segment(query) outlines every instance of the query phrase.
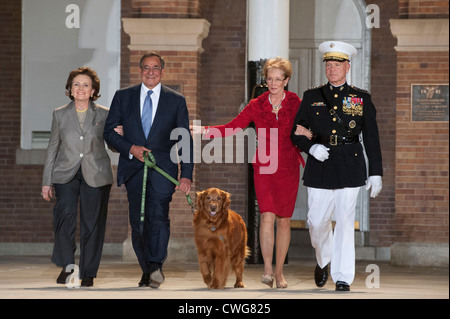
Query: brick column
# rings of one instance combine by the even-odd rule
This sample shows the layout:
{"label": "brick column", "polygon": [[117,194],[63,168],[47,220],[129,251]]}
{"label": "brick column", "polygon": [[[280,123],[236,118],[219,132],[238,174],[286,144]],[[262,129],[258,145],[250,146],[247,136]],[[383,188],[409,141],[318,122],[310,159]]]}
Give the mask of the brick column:
{"label": "brick column", "polygon": [[[130,84],[136,84],[140,82],[138,63],[142,55],[149,50],[158,51],[166,61],[165,72],[162,83],[178,90],[185,96],[191,121],[197,117],[199,108],[198,100],[200,84],[200,65],[202,50],[202,40],[208,36],[210,23],[204,19],[183,19],[135,18],[122,18],[125,33],[131,38],[128,47],[130,51]],[[192,214],[183,193],[176,192],[170,207],[171,229],[171,235],[169,243],[169,260],[185,260],[196,255],[194,241],[185,239],[193,239]],[[131,231],[129,227],[128,237],[123,244],[123,260],[136,260],[131,244]],[[196,181],[196,172],[194,169],[194,179],[190,196],[195,199]]]}
{"label": "brick column", "polygon": [[396,242],[391,248],[391,262],[396,265],[417,266],[448,266],[449,178],[449,131],[448,120],[428,121],[413,121],[411,90],[412,84],[430,86],[449,83],[449,19],[402,19],[400,20],[391,20],[391,31],[398,41],[396,48],[397,54],[397,86],[396,137],[395,202],[396,215],[395,220]]}

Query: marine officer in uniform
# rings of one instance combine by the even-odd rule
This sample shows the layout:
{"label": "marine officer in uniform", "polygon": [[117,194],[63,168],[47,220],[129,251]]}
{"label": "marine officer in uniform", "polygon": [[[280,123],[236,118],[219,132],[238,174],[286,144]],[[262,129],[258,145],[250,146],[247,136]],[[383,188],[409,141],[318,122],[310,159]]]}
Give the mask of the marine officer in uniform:
{"label": "marine officer in uniform", "polygon": [[[382,160],[375,108],[368,92],[350,85],[345,81],[350,68],[351,58],[357,54],[355,47],[343,42],[329,41],[321,44],[319,49],[323,56],[328,83],[305,91],[291,134],[292,142],[303,151],[309,154],[303,177],[304,184],[308,191],[308,204],[309,208],[307,220],[312,244],[316,252],[315,282],[318,287],[323,287],[327,281],[329,264],[331,276],[336,285],[336,291],[349,291],[355,275],[354,224],[356,203],[360,189],[364,185],[371,190],[370,197],[376,197],[382,189]],[[310,130],[312,136],[306,137],[298,134],[296,125],[302,125]],[[333,211],[336,221],[335,228],[333,233],[331,220]],[[364,150],[368,160],[368,170],[364,156]]]}

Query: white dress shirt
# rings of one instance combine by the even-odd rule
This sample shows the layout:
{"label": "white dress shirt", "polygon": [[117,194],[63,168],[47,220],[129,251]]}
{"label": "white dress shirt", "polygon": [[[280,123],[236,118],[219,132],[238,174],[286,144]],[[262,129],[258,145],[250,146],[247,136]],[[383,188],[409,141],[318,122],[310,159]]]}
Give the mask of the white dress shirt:
{"label": "white dress shirt", "polygon": [[[152,101],[152,124],[157,110],[161,91],[161,83],[160,83],[152,89],[153,92],[150,97],[151,97]],[[142,114],[144,102],[147,95],[147,93],[150,89],[144,85],[144,83],[141,84],[140,97],[140,114],[142,118]],[[129,152],[129,160],[133,159],[133,155]]]}

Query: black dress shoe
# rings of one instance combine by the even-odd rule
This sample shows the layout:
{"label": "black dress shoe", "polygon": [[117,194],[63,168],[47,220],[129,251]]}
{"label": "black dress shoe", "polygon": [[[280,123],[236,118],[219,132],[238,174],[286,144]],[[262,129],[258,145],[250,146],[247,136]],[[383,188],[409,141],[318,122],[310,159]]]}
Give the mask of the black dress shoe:
{"label": "black dress shoe", "polygon": [[86,278],[82,278],[81,285],[81,287],[92,287],[93,285],[93,281],[94,283],[93,277],[84,277]]}
{"label": "black dress shoe", "polygon": [[345,282],[341,281],[337,281],[336,283],[336,287],[335,291],[350,291],[350,285],[349,285]]}
{"label": "black dress shoe", "polygon": [[315,269],[314,276],[315,282],[317,287],[323,287],[326,283],[328,279],[328,265],[327,265],[323,268],[319,268],[321,267],[317,264]]}
{"label": "black dress shoe", "polygon": [[149,287],[150,281],[150,273],[143,273],[143,274],[139,283],[138,284],[139,287]]}
{"label": "black dress shoe", "polygon": [[164,282],[165,278],[163,274],[161,269],[157,269],[150,274],[150,278],[151,280],[149,286],[152,288],[159,288],[162,283]]}
{"label": "black dress shoe", "polygon": [[56,280],[57,284],[66,284],[66,281],[68,277],[72,274],[74,270],[67,272],[65,271],[66,267],[64,267]]}

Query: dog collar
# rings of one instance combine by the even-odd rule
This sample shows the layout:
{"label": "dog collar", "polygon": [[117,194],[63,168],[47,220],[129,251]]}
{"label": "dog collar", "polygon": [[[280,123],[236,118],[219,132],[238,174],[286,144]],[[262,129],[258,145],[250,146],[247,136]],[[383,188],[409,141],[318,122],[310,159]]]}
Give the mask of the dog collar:
{"label": "dog collar", "polygon": [[[216,231],[216,227],[212,226],[210,227],[212,228],[210,228],[212,232],[215,232]],[[225,241],[223,237],[224,236],[219,236],[219,239],[224,242]]]}

